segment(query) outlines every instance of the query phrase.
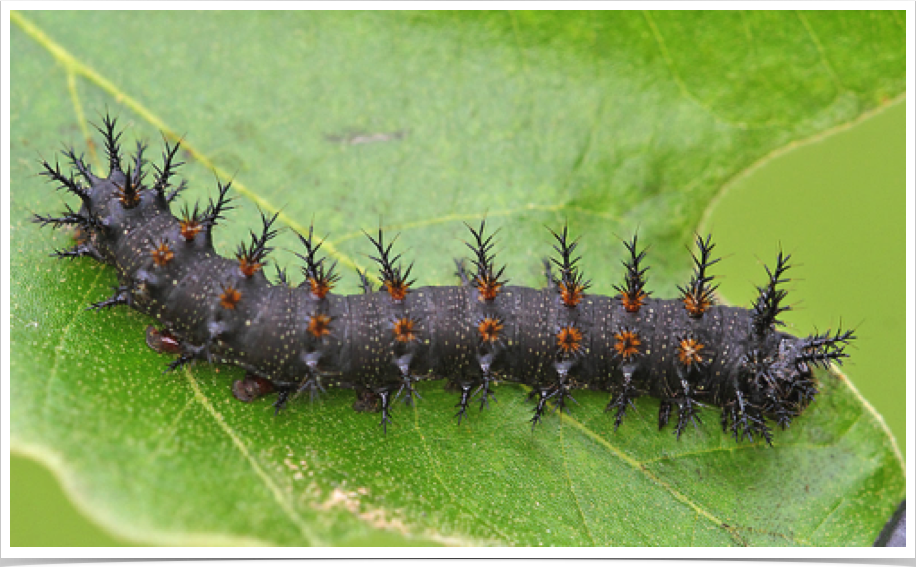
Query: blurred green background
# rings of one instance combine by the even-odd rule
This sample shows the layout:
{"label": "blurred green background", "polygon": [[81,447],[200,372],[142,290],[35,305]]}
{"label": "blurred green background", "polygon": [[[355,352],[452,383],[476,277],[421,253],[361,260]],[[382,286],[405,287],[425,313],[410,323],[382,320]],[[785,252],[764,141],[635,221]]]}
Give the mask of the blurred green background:
{"label": "blurred green background", "polygon": [[[793,282],[791,299],[803,301],[785,318],[802,330],[813,328],[815,323],[838,323],[837,315],[843,313],[843,323],[857,327],[859,340],[845,368],[851,376],[873,377],[855,385],[884,417],[905,455],[906,399],[894,394],[892,383],[905,373],[905,274],[905,103],[899,102],[849,128],[776,157],[746,177],[737,181],[713,208],[704,228],[714,231],[727,262],[720,292],[733,304],[745,304],[754,296],[753,282],[760,282],[763,269],[754,256],[769,264],[775,254],[772,243],[782,241],[786,251],[797,255],[795,276],[812,282],[835,281],[838,285],[814,295],[805,291],[805,280]],[[112,537],[83,516],[65,496],[59,483],[47,469],[26,457],[14,456],[11,460],[11,544],[15,546],[94,546],[129,545],[124,541]],[[842,300],[848,293],[873,293],[874,301],[867,313],[850,312]],[[844,217],[849,230],[843,234],[829,234],[818,228],[818,217],[807,214],[814,209],[823,217]],[[805,260],[824,255],[835,256],[827,262],[818,262],[823,273],[814,272]],[[867,266],[860,272],[849,271],[851,266]],[[822,187],[824,191],[810,192],[811,186]],[[880,207],[866,206],[875,202],[888,204]],[[799,201],[806,195],[815,202]]]}
{"label": "blurred green background", "polygon": [[[703,230],[711,230],[720,243],[728,265],[720,270],[726,274],[720,289],[728,303],[747,306],[757,293],[751,282],[761,284],[765,274],[761,261],[772,266],[780,242],[785,252],[793,254],[789,301],[794,307],[784,318],[795,335],[841,325],[856,329],[857,340],[843,368],[866,399],[883,415],[906,458],[906,400],[895,388],[905,374],[906,352],[906,239],[905,172],[906,110],[902,101],[844,131],[779,156],[734,185],[713,208]],[[840,234],[832,226],[847,227]],[[865,296],[869,301],[847,301]]]}

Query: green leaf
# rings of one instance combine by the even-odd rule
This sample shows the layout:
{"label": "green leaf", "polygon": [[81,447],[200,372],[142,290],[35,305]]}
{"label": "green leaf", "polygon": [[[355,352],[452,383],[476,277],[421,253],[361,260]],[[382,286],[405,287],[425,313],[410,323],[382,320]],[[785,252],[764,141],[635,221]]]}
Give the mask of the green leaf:
{"label": "green leaf", "polygon": [[547,226],[569,225],[582,238],[583,265],[596,293],[611,294],[621,275],[619,238],[639,229],[640,240],[652,244],[650,286],[657,297],[670,297],[691,269],[684,247],[721,186],[772,152],[851,121],[904,94],[904,13],[671,12],[533,13],[269,12],[257,13],[13,12],[11,39],[11,419],[13,448],[52,463],[87,512],[121,536],[163,544],[753,545],[869,545],[904,495],[903,461],[883,424],[843,375],[821,375],[822,395],[789,431],[777,433],[774,446],[736,442],[721,433],[715,411],[680,440],[656,427],[654,400],[640,399],[636,414],[615,432],[601,393],[580,392],[571,416],[553,416],[532,432],[524,388],[501,384],[495,406],[457,427],[452,418],[456,398],[438,383],[423,384],[417,408],[398,407],[390,433],[382,435],[377,416],[352,412],[352,392],[337,391],[274,416],[270,400],[241,405],[229,393],[239,369],[204,367],[162,376],[167,358],[146,348],[142,331],[152,321],[126,308],[87,313],[84,306],[105,296],[116,280],[114,270],[83,260],[58,263],[47,254],[70,243],[68,235],[39,230],[29,215],[57,211],[63,199],[38,177],[37,159],[71,143],[103,171],[103,158],[90,124],[108,109],[128,127],[124,140],[184,137],[188,201],[214,192],[214,176],[234,179],[238,206],[217,236],[217,248],[225,254],[257,224],[258,209],[279,213],[286,230],[273,260],[295,272],[296,237],[313,222],[345,273],[339,292],[356,292],[355,266],[369,266],[363,230],[382,225],[401,234],[397,248],[414,261],[419,285],[453,285],[453,257],[463,255],[464,222],[486,219],[500,230],[500,256],[514,285],[541,285],[540,259],[549,253]]}

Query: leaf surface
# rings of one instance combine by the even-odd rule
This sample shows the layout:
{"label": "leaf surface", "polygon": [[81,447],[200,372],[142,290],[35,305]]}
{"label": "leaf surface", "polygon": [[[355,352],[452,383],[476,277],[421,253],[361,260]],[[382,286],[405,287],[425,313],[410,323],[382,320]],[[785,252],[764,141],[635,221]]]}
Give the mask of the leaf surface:
{"label": "leaf surface", "polygon": [[241,370],[200,366],[163,377],[165,358],[148,350],[141,336],[150,319],[125,309],[87,313],[85,306],[108,295],[116,274],[87,260],[56,262],[46,254],[71,242],[66,234],[40,230],[28,220],[32,212],[57,212],[63,199],[38,177],[36,154],[48,158],[62,144],[72,144],[102,171],[104,160],[91,126],[107,108],[128,127],[124,140],[184,137],[188,202],[214,192],[214,176],[234,179],[238,206],[217,236],[217,249],[226,254],[257,225],[258,210],[278,212],[286,230],[272,259],[295,273],[296,234],[313,223],[345,274],[339,292],[356,293],[355,267],[370,267],[363,230],[382,226],[400,233],[398,249],[414,262],[419,285],[453,285],[453,257],[464,255],[465,226],[486,217],[499,231],[499,256],[514,284],[540,286],[550,227],[567,222],[582,241],[583,265],[596,293],[611,294],[622,274],[620,241],[638,228],[640,240],[650,244],[650,287],[657,297],[671,297],[691,269],[684,246],[722,185],[774,150],[851,121],[904,92],[904,27],[902,13],[677,12],[533,13],[276,12],[242,13],[57,12],[12,14],[11,426],[14,446],[56,462],[93,515],[121,535],[155,543],[321,545],[430,543],[464,545],[869,545],[904,495],[903,467],[891,437],[844,376],[822,375],[822,396],[790,430],[776,434],[775,447],[736,442],[721,433],[714,411],[679,441],[656,427],[656,401],[645,399],[617,432],[605,412],[606,396],[582,391],[571,416],[553,416],[532,432],[524,388],[501,384],[496,405],[457,427],[452,418],[456,398],[438,383],[423,384],[417,408],[398,407],[393,428],[383,436],[375,416],[352,412],[352,392],[337,391],[274,416],[269,399],[241,405],[228,389]]}

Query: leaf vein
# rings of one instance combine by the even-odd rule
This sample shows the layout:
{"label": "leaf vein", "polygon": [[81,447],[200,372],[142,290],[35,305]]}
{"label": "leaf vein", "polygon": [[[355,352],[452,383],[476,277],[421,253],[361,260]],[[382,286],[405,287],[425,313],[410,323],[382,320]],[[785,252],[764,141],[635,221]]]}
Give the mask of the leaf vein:
{"label": "leaf vein", "polygon": [[[49,401],[53,390],[52,383],[57,380],[57,374],[60,361],[62,357],[61,352],[71,330],[79,314],[85,310],[81,308],[68,318],[67,322],[58,334],[58,342],[54,349],[54,359],[45,384],[45,393],[42,398],[43,402],[42,407],[42,415],[46,415],[49,407]],[[87,292],[83,295],[81,305],[87,303],[89,295],[104,274],[103,270],[97,270],[96,275],[91,284],[87,286]]]}
{"label": "leaf vein", "polygon": [[[227,180],[233,178],[228,172],[213,163],[209,157],[187,140],[180,136],[161,119],[138,100],[124,92],[90,66],[82,62],[49,37],[40,29],[17,12],[11,12],[11,19],[36,42],[43,47],[64,66],[67,72],[82,76],[113,96],[161,132],[166,138],[182,141],[182,148],[194,159],[213,172],[220,178]],[[307,234],[307,228],[285,214],[281,209],[240,182],[235,180],[232,185],[236,191],[253,202],[264,211],[270,213],[278,213],[278,219],[299,234]],[[341,263],[356,269],[362,268],[356,261],[340,251],[331,243],[326,243],[325,248],[326,252]]]}
{"label": "leaf vein", "polygon": [[254,458],[240,437],[225,420],[212,404],[200,388],[196,379],[189,370],[185,368],[185,375],[193,390],[195,398],[229,439],[273,497],[287,517],[309,544],[316,546],[325,546],[329,544],[318,536],[303,519],[293,507],[286,496],[279,487]]}
{"label": "leaf vein", "polygon": [[748,128],[747,123],[735,123],[720,116],[714,111],[708,103],[700,99],[689,89],[675,66],[672,58],[665,42],[650,12],[644,9],[642,12],[659,50],[673,80],[677,86],[683,97],[690,101],[700,108],[716,122],[732,127],[743,130]]}
{"label": "leaf vein", "polygon": [[826,55],[825,50],[818,36],[810,24],[806,16],[800,11],[795,12],[801,22],[812,42],[815,46],[821,60],[837,90],[837,97],[845,90],[846,90],[839,77]]}
{"label": "leaf vein", "polygon": [[562,460],[568,487],[576,504],[576,508],[582,520],[584,528],[592,546],[597,545],[595,538],[589,526],[588,518],[586,516],[583,509],[577,492],[575,489],[569,469],[569,458],[566,445],[563,439],[563,428],[561,422],[559,430],[560,440],[560,446],[562,454]]}
{"label": "leaf vein", "polygon": [[565,420],[604,447],[621,460],[635,470],[639,472],[668,492],[673,497],[696,512],[724,529],[737,541],[742,545],[748,545],[735,528],[730,526],[679,491],[646,468],[638,461],[625,453],[606,439],[598,435],[570,416],[562,415],[561,419]]}

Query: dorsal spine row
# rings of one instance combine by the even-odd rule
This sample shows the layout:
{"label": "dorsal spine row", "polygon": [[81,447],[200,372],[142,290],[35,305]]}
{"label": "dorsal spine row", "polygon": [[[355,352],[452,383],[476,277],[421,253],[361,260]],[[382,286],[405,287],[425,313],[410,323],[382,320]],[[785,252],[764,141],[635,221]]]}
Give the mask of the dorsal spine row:
{"label": "dorsal spine row", "polygon": [[810,367],[842,362],[853,331],[837,331],[797,338],[776,330],[784,313],[790,256],[780,253],[750,310],[715,305],[713,242],[697,235],[693,275],[676,300],[655,300],[647,289],[646,249],[639,249],[637,237],[625,242],[624,277],[614,297],[592,295],[567,227],[553,234],[555,256],[545,263],[548,286],[541,290],[509,285],[493,251],[495,243],[484,222],[470,230],[471,271],[458,261],[459,286],[415,288],[410,271],[381,230],[369,238],[382,282],[378,291],[361,272],[363,295],[342,296],[331,293],[339,279],[335,265],[320,254],[321,243],[311,228],[301,236],[304,282],[293,288],[283,270],[277,269],[278,285],[272,285],[264,274],[278,215],[261,215],[261,228],[238,246],[234,259],[222,258],[212,248],[212,230],[231,208],[228,183],[205,205],[184,206],[175,218],[170,206],[186,185],[173,185],[180,143],[165,143],[161,167],[155,166],[152,184],[147,185],[143,144],[126,163],[122,157],[116,121],[105,116],[101,128],[109,166],[108,177],[98,177],[72,149],[64,152],[79,178],[44,161],[42,174],[81,200],[81,208],[56,217],[35,215],[34,220],[43,225],[75,227],[77,245],[53,254],[61,259],[87,256],[118,267],[119,285],[112,296],[90,308],[128,305],[156,317],[164,328],[147,331],[147,342],[157,350],[179,355],[168,367],[173,370],[198,359],[243,366],[249,375],[232,385],[236,397],[245,401],[276,391],[278,412],[292,395],[307,391],[312,396],[331,386],[356,389],[359,409],[381,408],[383,429],[392,424],[391,404],[402,396],[409,404],[419,398],[415,383],[422,379],[444,378],[460,395],[455,416],[461,424],[475,395],[482,409],[495,399],[493,386],[499,379],[528,385],[535,400],[532,428],[541,421],[549,406],[566,411],[574,389],[589,388],[610,392],[616,428],[637,396],[648,395],[660,398],[659,427],[664,427],[677,409],[676,435],[699,420],[698,408],[703,404],[720,407],[722,428],[737,438],[773,440],[768,419],[785,428],[818,394]]}

